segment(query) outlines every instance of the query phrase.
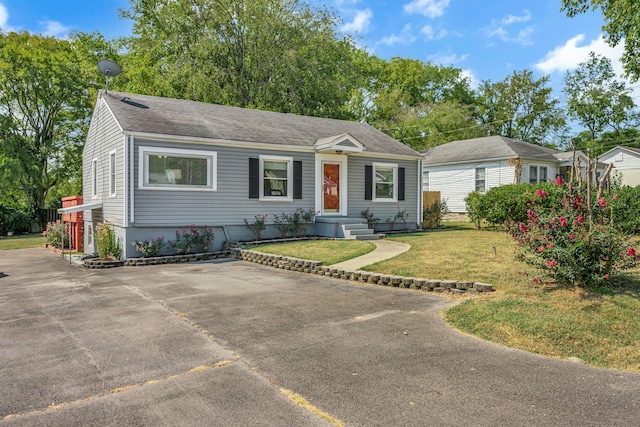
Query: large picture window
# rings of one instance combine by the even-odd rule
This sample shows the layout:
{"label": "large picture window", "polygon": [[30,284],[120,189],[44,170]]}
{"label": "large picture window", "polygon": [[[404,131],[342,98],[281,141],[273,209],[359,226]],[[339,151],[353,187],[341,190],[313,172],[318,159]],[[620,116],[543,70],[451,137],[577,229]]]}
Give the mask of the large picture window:
{"label": "large picture window", "polygon": [[206,191],[215,191],[217,187],[216,177],[217,157],[217,152],[194,150],[161,148],[153,147],[139,147],[139,158],[142,165],[139,176],[139,188],[146,189],[181,190]]}
{"label": "large picture window", "polygon": [[374,201],[397,201],[397,175],[398,167],[394,164],[387,164],[373,163],[374,187]]}
{"label": "large picture window", "polygon": [[293,158],[288,157],[270,156],[260,156],[260,174],[261,178],[260,185],[260,198],[266,200],[270,199],[287,200],[293,200],[293,191],[292,179],[293,173]]}

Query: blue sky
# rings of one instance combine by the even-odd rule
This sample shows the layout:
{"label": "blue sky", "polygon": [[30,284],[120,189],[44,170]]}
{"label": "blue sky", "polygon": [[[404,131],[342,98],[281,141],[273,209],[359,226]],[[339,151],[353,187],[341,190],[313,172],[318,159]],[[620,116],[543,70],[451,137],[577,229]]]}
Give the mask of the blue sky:
{"label": "blue sky", "polygon": [[[309,0],[312,5],[325,5],[334,10],[344,20],[339,30],[356,36],[358,45],[383,58],[401,56],[461,68],[476,86],[482,80],[501,81],[515,70],[530,69],[540,76],[546,74],[551,76],[554,88],[559,88],[565,73],[587,59],[590,50],[611,58],[617,72],[623,72],[619,61],[623,47],[610,48],[602,39],[601,28],[603,21],[599,12],[568,19],[560,10],[560,0]],[[91,32],[98,31],[109,39],[130,34],[131,22],[119,20],[118,8],[128,8],[128,0],[0,0],[0,26],[3,31],[27,30],[31,32],[64,37],[74,30]]]}

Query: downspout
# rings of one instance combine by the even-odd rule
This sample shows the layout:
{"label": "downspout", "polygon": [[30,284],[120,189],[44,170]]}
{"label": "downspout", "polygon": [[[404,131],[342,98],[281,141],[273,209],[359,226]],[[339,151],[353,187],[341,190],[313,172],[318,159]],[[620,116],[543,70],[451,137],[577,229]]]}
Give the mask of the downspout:
{"label": "downspout", "polygon": [[128,139],[126,134],[123,139],[123,166],[124,164],[123,171],[124,176],[123,183],[124,181],[123,190],[124,191],[123,198],[123,213],[124,223],[123,225],[126,230],[129,224],[128,209],[129,185],[128,187],[129,177],[129,172],[128,168],[129,162]]}
{"label": "downspout", "polygon": [[423,192],[422,185],[422,179],[423,173],[422,169],[423,167],[422,163],[422,159],[420,159],[416,162],[418,163],[417,186],[418,203],[417,222],[418,228],[421,229],[423,221],[422,222],[423,203],[422,190]]}
{"label": "downspout", "polygon": [[129,195],[130,199],[129,201],[130,219],[129,223],[131,224],[135,223],[134,200],[134,184],[135,180],[134,176],[134,163],[135,159],[134,154],[134,136],[130,134],[129,139],[129,164],[130,182],[129,180],[130,190]]}

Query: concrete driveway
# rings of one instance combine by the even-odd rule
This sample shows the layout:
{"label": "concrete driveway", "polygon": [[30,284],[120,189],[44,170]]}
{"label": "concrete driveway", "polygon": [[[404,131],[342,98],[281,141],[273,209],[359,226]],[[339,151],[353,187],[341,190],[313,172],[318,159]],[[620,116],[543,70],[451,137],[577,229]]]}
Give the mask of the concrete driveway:
{"label": "concrete driveway", "polygon": [[44,249],[0,251],[0,425],[126,425],[305,426],[338,424],[358,426],[556,425],[571,426],[637,425],[640,418],[640,375],[592,368],[571,362],[550,359],[480,341],[449,328],[437,314],[449,304],[440,297],[410,290],[351,284],[345,281],[284,271],[238,261],[135,267],[90,272],[64,263],[60,258]]}

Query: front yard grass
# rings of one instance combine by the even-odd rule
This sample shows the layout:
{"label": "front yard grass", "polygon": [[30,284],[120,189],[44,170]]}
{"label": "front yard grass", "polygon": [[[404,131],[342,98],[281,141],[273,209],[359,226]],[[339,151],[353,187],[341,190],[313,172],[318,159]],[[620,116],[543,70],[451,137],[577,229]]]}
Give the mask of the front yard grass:
{"label": "front yard grass", "polygon": [[309,241],[299,241],[284,243],[276,243],[251,246],[250,249],[269,254],[274,254],[292,257],[309,260],[321,261],[327,266],[351,259],[369,253],[375,249],[375,245],[370,242],[350,240],[313,240]]}
{"label": "front yard grass", "polygon": [[0,250],[22,249],[31,248],[42,246],[45,242],[44,237],[40,234],[31,234],[27,235],[15,235],[10,237],[8,236],[0,236]]}
{"label": "front yard grass", "polygon": [[[514,260],[515,242],[503,231],[477,230],[470,224],[449,224],[449,229],[387,237],[412,245],[410,250],[394,258],[369,266],[363,269],[380,273],[436,279],[450,279],[464,281],[479,281],[493,284],[497,292],[464,298],[443,313],[445,320],[459,330],[496,343],[556,358],[576,357],[593,366],[640,372],[640,322],[636,321],[640,309],[640,269],[623,274],[609,289],[597,292],[576,288],[561,288],[550,284],[533,284],[528,265]],[[304,257],[301,253],[304,242],[298,242],[297,257]],[[290,244],[279,244],[281,250]]]}

